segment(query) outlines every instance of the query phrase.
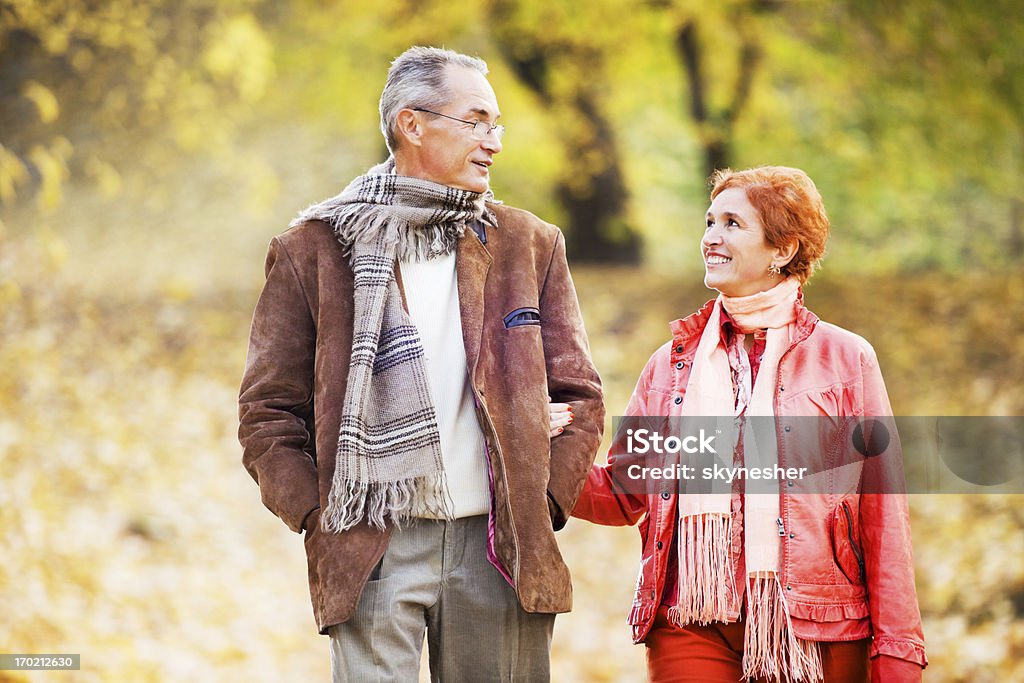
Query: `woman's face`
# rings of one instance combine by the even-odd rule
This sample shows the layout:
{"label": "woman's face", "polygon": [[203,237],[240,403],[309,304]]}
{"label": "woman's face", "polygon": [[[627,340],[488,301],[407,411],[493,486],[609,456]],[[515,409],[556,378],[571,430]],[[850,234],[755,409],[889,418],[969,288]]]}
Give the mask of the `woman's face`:
{"label": "woman's face", "polygon": [[744,188],[727,188],[713,199],[706,216],[706,230],[701,241],[701,249],[706,271],[704,285],[730,297],[746,296],[770,289],[779,282],[778,276],[773,278],[767,269],[775,262],[781,267],[786,263],[781,249],[772,246],[766,241],[758,212],[750,202]]}

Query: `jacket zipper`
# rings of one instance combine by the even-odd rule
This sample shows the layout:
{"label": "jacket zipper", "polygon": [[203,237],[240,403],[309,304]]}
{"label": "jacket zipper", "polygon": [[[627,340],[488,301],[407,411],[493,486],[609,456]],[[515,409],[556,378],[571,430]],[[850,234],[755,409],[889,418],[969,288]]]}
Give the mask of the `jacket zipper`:
{"label": "jacket zipper", "polygon": [[866,584],[866,577],[865,564],[861,549],[857,545],[854,540],[853,531],[853,525],[852,514],[846,501],[843,500],[842,507],[848,523],[847,533],[851,548],[854,553],[857,560],[860,573],[861,582]]}

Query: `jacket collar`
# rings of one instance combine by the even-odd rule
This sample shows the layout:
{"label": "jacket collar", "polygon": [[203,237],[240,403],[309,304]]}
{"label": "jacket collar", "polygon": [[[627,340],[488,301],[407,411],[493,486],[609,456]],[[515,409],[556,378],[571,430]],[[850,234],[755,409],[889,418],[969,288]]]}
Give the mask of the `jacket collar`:
{"label": "jacket collar", "polygon": [[482,244],[486,245],[488,241],[487,236],[487,227],[497,228],[497,218],[493,211],[492,206],[488,206],[488,210],[486,210],[481,218],[473,220],[470,224],[471,228],[477,236]]}
{"label": "jacket collar", "polygon": [[[707,323],[717,299],[713,299],[708,301],[696,312],[686,317],[671,322],[670,327],[672,334],[672,361],[690,363],[695,355],[700,337]],[[790,348],[801,342],[809,336],[820,319],[805,307],[802,287],[798,292],[796,303],[795,333],[791,342]]]}
{"label": "jacket collar", "polygon": [[493,259],[486,246],[487,240],[486,230],[488,226],[497,228],[497,220],[491,222],[478,221],[471,225],[472,230],[466,230],[456,243],[456,273],[459,296],[460,314],[467,366],[471,381],[475,380],[475,371],[480,353],[484,315],[484,293],[487,275]]}

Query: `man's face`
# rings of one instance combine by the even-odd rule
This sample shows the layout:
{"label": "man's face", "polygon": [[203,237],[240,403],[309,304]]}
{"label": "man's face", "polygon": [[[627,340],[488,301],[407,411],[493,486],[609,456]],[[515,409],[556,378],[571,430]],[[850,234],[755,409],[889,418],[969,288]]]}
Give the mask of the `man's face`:
{"label": "man's face", "polygon": [[[419,146],[409,150],[414,162],[412,174],[448,186],[479,193],[485,192],[489,186],[489,168],[502,146],[493,131],[482,140],[475,139],[472,134],[472,126],[426,112],[419,111],[414,114],[421,119],[423,130]],[[447,82],[452,100],[435,111],[441,114],[471,122],[482,121],[494,125],[500,115],[494,92],[486,78],[476,70],[463,67],[450,66],[447,71]]]}

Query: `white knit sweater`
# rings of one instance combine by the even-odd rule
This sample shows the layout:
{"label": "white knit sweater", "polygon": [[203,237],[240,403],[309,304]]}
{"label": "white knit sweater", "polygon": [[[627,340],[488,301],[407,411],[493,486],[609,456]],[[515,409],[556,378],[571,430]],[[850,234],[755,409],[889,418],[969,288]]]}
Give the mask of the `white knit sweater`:
{"label": "white knit sweater", "polygon": [[485,441],[476,416],[474,400],[470,386],[462,331],[454,252],[422,262],[400,262],[401,277],[410,315],[421,336],[426,356],[427,377],[438,418],[442,456],[455,518],[488,513],[490,500]]}

